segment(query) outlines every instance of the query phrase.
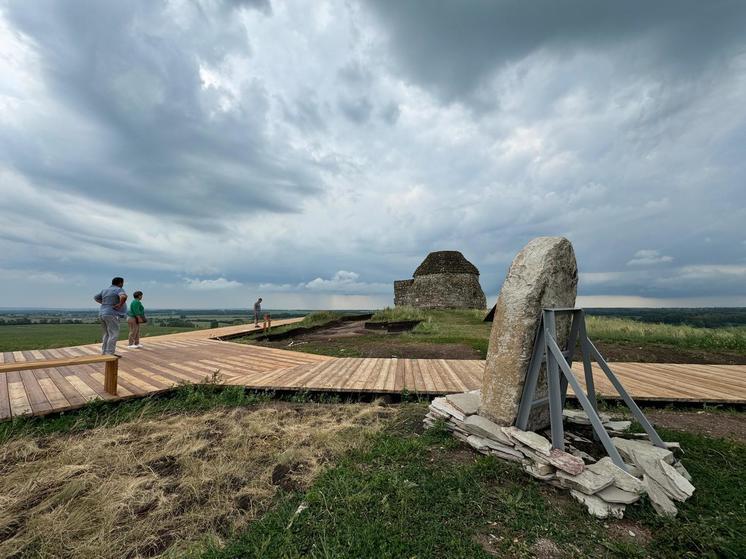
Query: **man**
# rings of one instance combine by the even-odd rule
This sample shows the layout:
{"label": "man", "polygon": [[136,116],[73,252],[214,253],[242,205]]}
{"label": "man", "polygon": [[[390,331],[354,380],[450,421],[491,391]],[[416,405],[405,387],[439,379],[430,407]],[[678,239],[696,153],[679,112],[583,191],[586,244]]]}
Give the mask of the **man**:
{"label": "man", "polygon": [[259,328],[259,319],[261,311],[261,307],[262,299],[261,296],[254,304],[254,312],[255,328]]}
{"label": "man", "polygon": [[99,314],[101,322],[103,338],[102,343],[102,354],[107,354],[116,355],[116,345],[118,338],[120,326],[119,322],[122,317],[126,316],[127,309],[126,304],[127,295],[123,289],[124,279],[120,277],[116,277],[112,279],[112,285],[94,296],[94,300],[101,305]]}

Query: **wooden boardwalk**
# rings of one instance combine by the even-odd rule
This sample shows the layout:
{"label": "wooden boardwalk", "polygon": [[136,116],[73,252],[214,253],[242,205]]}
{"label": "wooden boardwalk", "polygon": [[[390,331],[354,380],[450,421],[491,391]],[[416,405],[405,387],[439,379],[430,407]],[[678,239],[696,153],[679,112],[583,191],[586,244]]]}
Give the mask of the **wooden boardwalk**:
{"label": "wooden boardwalk", "polygon": [[[469,390],[481,387],[484,362],[476,360],[336,358],[216,340],[252,330],[250,325],[245,325],[144,338],[145,349],[128,350],[120,344],[119,388],[117,397],[103,391],[103,368],[101,364],[0,373],[0,420],[29,414],[40,415],[82,407],[86,402],[99,398],[106,400],[136,397],[168,390],[183,383],[198,383],[213,377],[220,383],[245,386],[254,389],[376,393],[381,394],[407,392],[432,395]],[[746,404],[746,366],[611,363],[612,369],[636,400]],[[17,362],[98,354],[100,345],[86,345],[75,347],[0,353],[0,362]],[[594,375],[597,392],[607,396],[617,396],[601,371],[595,370]],[[574,368],[582,380],[582,367],[575,363]],[[276,321],[277,325],[292,321]]]}

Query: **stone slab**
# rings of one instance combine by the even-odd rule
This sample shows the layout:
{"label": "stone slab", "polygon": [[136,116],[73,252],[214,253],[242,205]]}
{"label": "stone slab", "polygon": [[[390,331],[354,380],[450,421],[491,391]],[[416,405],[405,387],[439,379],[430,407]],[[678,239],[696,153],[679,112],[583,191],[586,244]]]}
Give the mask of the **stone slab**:
{"label": "stone slab", "polygon": [[466,416],[472,415],[477,413],[480,405],[480,394],[478,390],[462,393],[446,395],[446,399],[449,404],[461,412]]}
{"label": "stone slab", "polygon": [[597,518],[604,519],[610,516],[619,519],[623,518],[625,506],[621,504],[617,504],[609,503],[598,497],[593,495],[588,495],[578,491],[572,490],[570,492],[571,496],[586,506],[589,513]]}
{"label": "stone slab", "polygon": [[644,493],[644,487],[641,480],[615,465],[610,457],[605,457],[591,465],[586,467],[595,473],[613,477],[615,486],[621,490],[632,493],[639,494]]}
{"label": "stone slab", "polygon": [[669,517],[675,517],[678,511],[674,503],[667,495],[661,486],[647,475],[643,475],[643,481],[647,493],[653,507],[659,515]]}
{"label": "stone slab", "polygon": [[465,415],[460,411],[447,402],[446,398],[440,397],[432,400],[430,407],[437,411],[442,413],[461,421],[465,421]]}
{"label": "stone slab", "polygon": [[660,460],[661,459],[670,464],[674,463],[674,458],[673,453],[669,450],[650,445],[643,441],[633,440],[616,437],[612,437],[612,442],[619,452],[625,462],[631,462],[639,465],[636,457],[641,459],[646,457],[652,459]]}
{"label": "stone slab", "polygon": [[500,426],[486,418],[478,415],[471,415],[464,420],[464,429],[468,432],[486,438],[491,439],[506,445],[513,446],[513,441],[504,432]]}
{"label": "stone slab", "polygon": [[548,459],[551,465],[571,475],[579,475],[585,468],[585,464],[582,458],[579,458],[559,449],[551,449]]}
{"label": "stone slab", "polygon": [[557,477],[565,488],[576,490],[586,494],[592,495],[610,486],[615,482],[612,476],[604,474],[597,474],[587,468],[577,475],[571,475],[561,471],[557,471]]}
{"label": "stone slab", "polygon": [[603,423],[604,427],[609,430],[620,432],[624,432],[628,430],[631,426],[632,421],[609,421]]}
{"label": "stone slab", "polygon": [[537,452],[546,456],[549,456],[552,446],[549,440],[537,433],[530,431],[524,431],[512,426],[503,428],[504,433],[514,441],[528,447]]}
{"label": "stone slab", "polygon": [[640,493],[625,491],[613,485],[594,494],[608,503],[625,504],[632,504],[640,499]]}
{"label": "stone slab", "polygon": [[554,469],[550,466],[541,464],[529,463],[522,466],[524,470],[530,475],[536,479],[543,481],[548,481],[554,479],[555,477]]}
{"label": "stone slab", "polygon": [[[538,237],[529,242],[513,260],[498,297],[489,342],[481,394],[480,414],[501,425],[509,426],[515,422],[542,308],[563,307],[574,307],[577,289],[577,265],[572,245],[567,239],[560,237]],[[529,429],[538,430],[549,426],[548,405],[533,407],[529,420]],[[558,317],[557,336],[560,347],[566,342],[570,325],[569,317]],[[541,398],[547,395],[546,373],[541,371],[535,397]]]}

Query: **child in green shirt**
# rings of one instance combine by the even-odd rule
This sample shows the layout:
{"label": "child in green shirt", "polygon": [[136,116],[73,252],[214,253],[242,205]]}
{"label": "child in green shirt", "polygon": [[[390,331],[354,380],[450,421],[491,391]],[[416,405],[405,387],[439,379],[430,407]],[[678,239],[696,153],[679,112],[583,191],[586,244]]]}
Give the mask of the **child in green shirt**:
{"label": "child in green shirt", "polygon": [[130,305],[128,312],[129,340],[128,349],[138,349],[143,347],[140,343],[140,324],[146,322],[144,307],[141,301],[143,294],[141,291],[136,291],[133,295],[134,299]]}

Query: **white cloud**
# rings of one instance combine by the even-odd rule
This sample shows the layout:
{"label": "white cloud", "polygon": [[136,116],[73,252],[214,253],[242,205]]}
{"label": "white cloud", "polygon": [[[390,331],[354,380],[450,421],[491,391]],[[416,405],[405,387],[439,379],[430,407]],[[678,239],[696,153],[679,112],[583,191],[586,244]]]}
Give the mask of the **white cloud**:
{"label": "white cloud", "polygon": [[633,258],[627,262],[627,266],[636,266],[655,265],[663,263],[669,263],[674,260],[672,256],[661,255],[658,250],[648,250],[640,250],[635,253]]}
{"label": "white cloud", "polygon": [[221,277],[216,279],[185,278],[186,288],[192,290],[206,291],[215,290],[221,290],[242,287],[243,284],[237,281],[229,280]]}

